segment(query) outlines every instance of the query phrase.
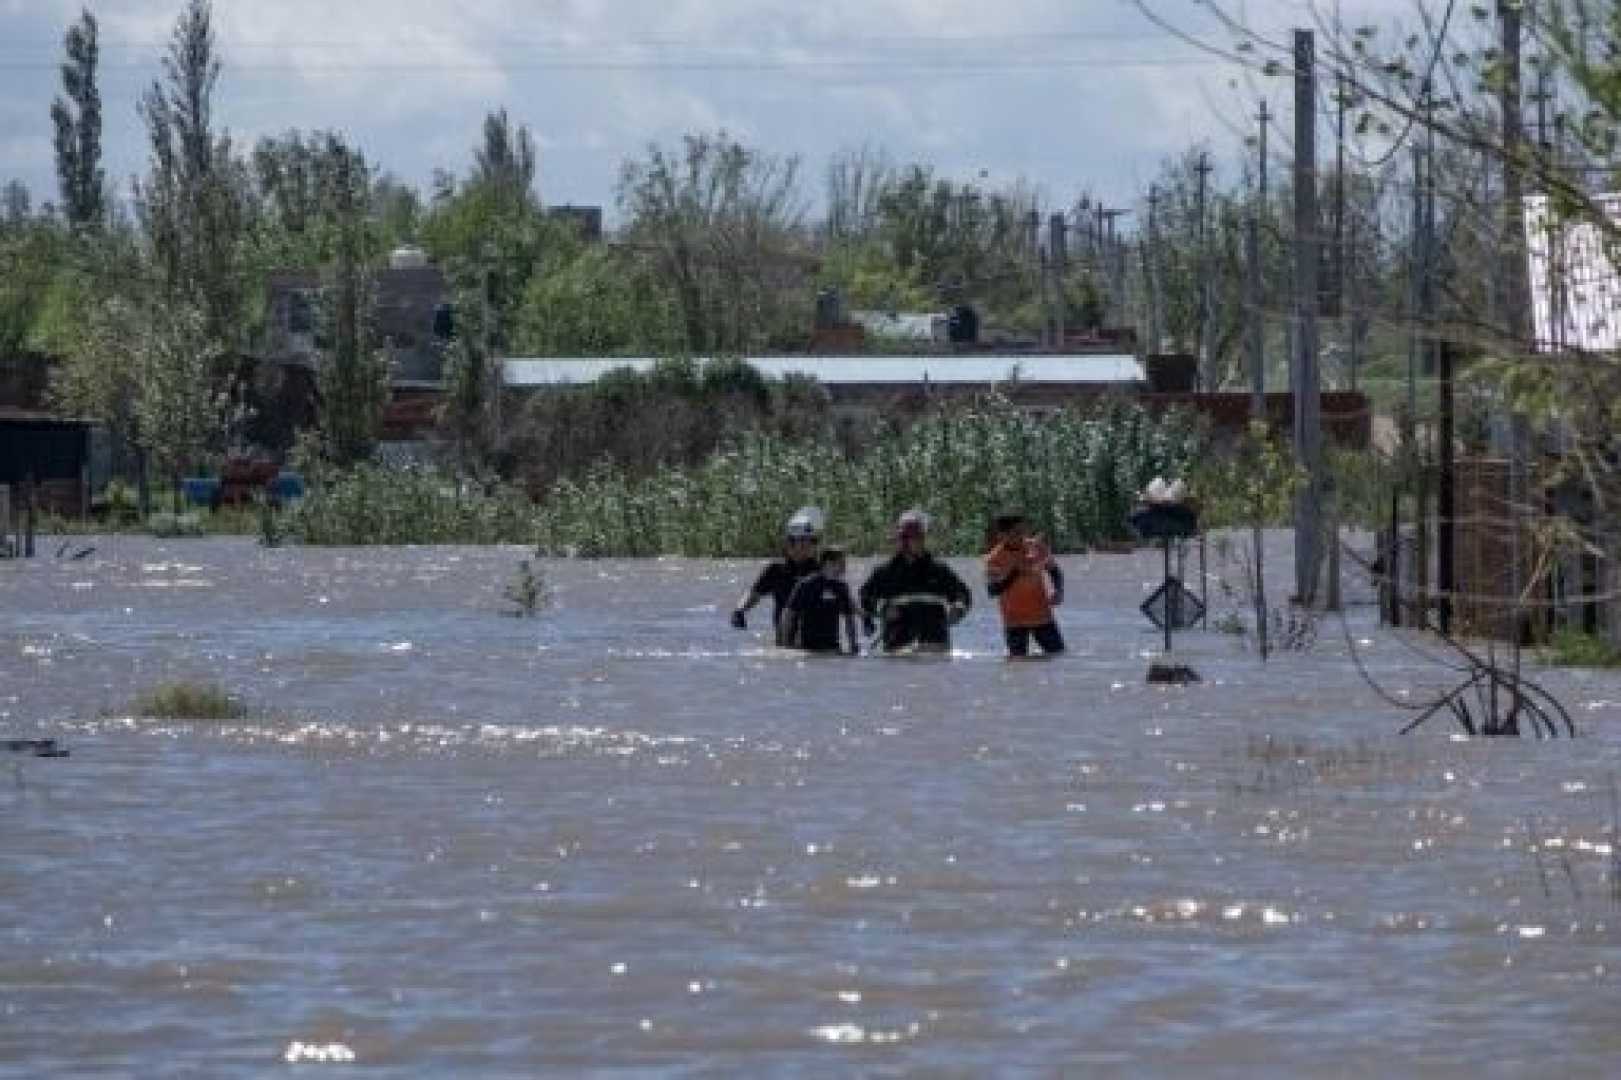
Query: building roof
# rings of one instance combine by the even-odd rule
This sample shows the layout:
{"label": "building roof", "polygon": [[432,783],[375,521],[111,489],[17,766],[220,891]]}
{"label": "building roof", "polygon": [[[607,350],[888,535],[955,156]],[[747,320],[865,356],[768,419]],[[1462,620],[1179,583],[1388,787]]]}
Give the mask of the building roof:
{"label": "building roof", "polygon": [[[803,374],[831,386],[940,384],[945,385],[985,385],[1015,382],[1054,385],[1124,385],[1146,381],[1142,363],[1130,354],[970,354],[945,356],[773,356],[744,358],[746,362],[769,378]],[[545,358],[507,358],[503,362],[505,384],[516,388],[591,383],[613,370],[627,368],[646,373],[656,364],[654,358],[549,357]]]}

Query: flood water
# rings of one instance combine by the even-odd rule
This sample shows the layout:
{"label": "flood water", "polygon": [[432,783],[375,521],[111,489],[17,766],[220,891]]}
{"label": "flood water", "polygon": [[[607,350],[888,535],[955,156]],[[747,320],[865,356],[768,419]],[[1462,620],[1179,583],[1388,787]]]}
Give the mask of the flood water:
{"label": "flood water", "polygon": [[[1194,688],[1150,688],[1143,675],[1158,638],[1136,609],[1160,570],[1153,552],[1067,558],[1069,658],[1009,664],[977,571],[961,565],[979,599],[950,660],[801,660],[764,648],[762,608],[745,634],[724,618],[755,565],[682,560],[544,563],[556,603],[534,621],[501,616],[499,594],[523,552],[507,549],[262,550],[250,541],[101,538],[89,559],[0,563],[0,736],[54,735],[72,749],[66,760],[0,756],[0,1075],[245,1076],[352,1061],[375,1075],[510,1075],[620,1068],[675,1074],[987,1072],[1613,1074],[1621,1057],[1621,909],[1611,895],[1612,787],[1621,768],[1621,676],[1547,672],[1583,732],[1579,741],[1464,741],[1438,718],[1417,733],[1356,674],[1338,621],[1263,666],[1237,637],[1187,633],[1177,649],[1206,679]],[[252,705],[251,721],[189,724],[127,719],[136,692],[174,677],[215,679]],[[1347,620],[1370,673],[1391,691],[1423,696],[1454,677],[1356,605]]]}

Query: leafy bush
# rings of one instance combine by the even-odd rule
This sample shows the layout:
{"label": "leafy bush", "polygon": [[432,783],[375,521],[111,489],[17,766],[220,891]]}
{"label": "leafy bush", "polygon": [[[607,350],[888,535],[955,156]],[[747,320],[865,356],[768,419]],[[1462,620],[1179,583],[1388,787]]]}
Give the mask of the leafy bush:
{"label": "leafy bush", "polygon": [[173,681],[160,684],[142,693],[131,706],[132,714],[137,717],[176,720],[232,720],[245,718],[248,710],[242,703],[218,686],[186,681]]}
{"label": "leafy bush", "polygon": [[148,531],[154,536],[160,538],[191,538],[205,535],[206,530],[202,519],[198,514],[184,513],[177,514],[164,512],[151,515],[147,521]]}
{"label": "leafy bush", "polygon": [[1556,632],[1543,654],[1547,662],[1558,666],[1604,668],[1621,667],[1621,651],[1602,637],[1571,628],[1565,628]]}

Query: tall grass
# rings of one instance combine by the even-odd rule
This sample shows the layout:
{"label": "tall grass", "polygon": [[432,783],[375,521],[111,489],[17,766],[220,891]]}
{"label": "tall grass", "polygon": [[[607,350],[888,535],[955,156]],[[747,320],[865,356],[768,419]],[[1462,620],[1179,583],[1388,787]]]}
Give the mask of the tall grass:
{"label": "tall grass", "polygon": [[1198,423],[1184,415],[1153,416],[1135,404],[1111,399],[1088,411],[1067,410],[1040,417],[1019,411],[1000,398],[987,398],[970,407],[942,412],[876,439],[860,457],[851,459],[830,443],[794,441],[759,432],[746,434],[693,468],[663,467],[640,479],[606,462],[554,485],[538,511],[538,544],[544,553],[594,556],[679,554],[704,557],[753,556],[777,550],[783,522],[796,507],[812,503],[827,510],[830,538],[860,554],[884,549],[897,513],[918,506],[932,517],[931,544],[937,551],[965,553],[982,550],[987,522],[997,511],[1019,507],[1060,551],[1128,536],[1125,520],[1134,495],[1156,475],[1183,475],[1196,457],[1202,441]]}
{"label": "tall grass", "polygon": [[466,482],[459,482],[430,470],[368,464],[311,478],[310,493],[288,514],[287,527],[302,543],[326,545],[361,545],[530,543],[535,537],[535,509],[523,493],[507,487],[488,488]]}

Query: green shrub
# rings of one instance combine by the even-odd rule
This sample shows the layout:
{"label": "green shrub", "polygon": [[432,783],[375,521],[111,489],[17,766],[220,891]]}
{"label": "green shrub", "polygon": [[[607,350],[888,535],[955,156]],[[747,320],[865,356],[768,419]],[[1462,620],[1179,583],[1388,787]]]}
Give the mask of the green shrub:
{"label": "green shrub", "polygon": [[1621,651],[1604,638],[1571,628],[1558,630],[1544,651],[1544,658],[1548,663],[1559,666],[1601,668],[1621,667]]}
{"label": "green shrub", "polygon": [[151,535],[160,538],[188,538],[204,536],[206,532],[202,518],[196,513],[183,513],[177,514],[164,512],[151,515],[147,520],[147,528]]}
{"label": "green shrub", "polygon": [[176,720],[235,720],[247,717],[247,710],[243,704],[218,686],[187,681],[173,681],[160,684],[142,693],[131,706],[132,714],[137,717]]}

